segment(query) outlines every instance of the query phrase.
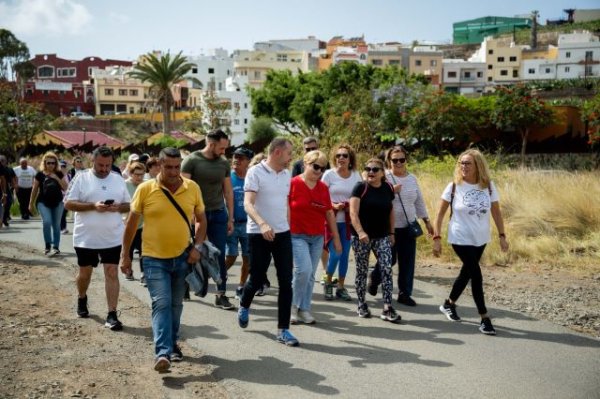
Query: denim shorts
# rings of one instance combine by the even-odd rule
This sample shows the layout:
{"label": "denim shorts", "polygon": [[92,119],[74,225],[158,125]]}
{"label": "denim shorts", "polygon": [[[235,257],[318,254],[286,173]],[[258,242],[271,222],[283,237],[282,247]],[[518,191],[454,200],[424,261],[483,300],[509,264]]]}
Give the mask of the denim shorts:
{"label": "denim shorts", "polygon": [[234,225],[234,229],[231,235],[227,236],[226,245],[226,256],[238,256],[239,253],[238,248],[238,241],[241,247],[242,256],[249,257],[248,236],[246,229],[246,222],[235,222]]}

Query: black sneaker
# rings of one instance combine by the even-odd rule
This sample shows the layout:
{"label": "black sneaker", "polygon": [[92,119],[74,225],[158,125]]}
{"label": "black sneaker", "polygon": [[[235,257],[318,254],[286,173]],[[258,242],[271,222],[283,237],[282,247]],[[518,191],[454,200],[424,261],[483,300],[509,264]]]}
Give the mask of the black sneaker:
{"label": "black sneaker", "polygon": [[115,331],[120,331],[124,328],[123,327],[122,323],[118,320],[116,311],[112,311],[108,313],[107,318],[104,326],[110,328],[110,330]]}
{"label": "black sneaker", "polygon": [[87,296],[83,298],[78,298],[77,313],[78,317],[82,318],[86,318],[89,317],[89,313],[87,305]]}
{"label": "black sneaker", "polygon": [[334,299],[333,290],[334,284],[332,283],[325,283],[324,288],[324,299],[330,301]]}
{"label": "black sneaker", "polygon": [[446,315],[446,317],[451,321],[455,321],[457,322],[462,321],[461,320],[456,311],[456,305],[454,304],[450,304],[448,300],[446,300],[443,305],[442,304],[439,308],[442,313]]}
{"label": "black sneaker", "polygon": [[399,322],[401,319],[400,315],[397,314],[397,313],[393,307],[389,306],[387,310],[383,310],[383,311],[380,316],[381,320],[388,321],[393,323],[395,322]]}
{"label": "black sneaker", "polygon": [[481,321],[479,329],[480,332],[487,335],[496,335],[496,331],[493,326],[491,322],[490,318],[486,317],[481,320]]}
{"label": "black sneaker", "polygon": [[171,354],[170,359],[173,362],[179,362],[183,360],[183,354],[179,345],[177,344],[176,343]]}
{"label": "black sneaker", "polygon": [[397,302],[399,303],[408,306],[412,307],[416,306],[416,303],[410,296],[403,293],[401,293],[398,295]]}
{"label": "black sneaker", "polygon": [[371,313],[367,305],[365,304],[361,306],[360,305],[357,312],[359,317],[364,318],[369,318],[371,317]]}
{"label": "black sneaker", "polygon": [[224,295],[216,295],[215,302],[215,306],[219,307],[225,310],[229,310],[234,309],[234,305],[229,301],[228,297],[223,294]]}

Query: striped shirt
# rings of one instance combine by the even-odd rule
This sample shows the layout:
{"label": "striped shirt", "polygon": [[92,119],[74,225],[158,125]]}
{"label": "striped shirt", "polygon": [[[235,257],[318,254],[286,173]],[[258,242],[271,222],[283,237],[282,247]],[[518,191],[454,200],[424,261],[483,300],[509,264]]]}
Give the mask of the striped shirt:
{"label": "striped shirt", "polygon": [[401,184],[400,196],[408,217],[408,220],[405,215],[397,193],[396,194],[393,203],[394,214],[395,220],[394,224],[395,228],[403,228],[408,226],[408,222],[417,219],[428,218],[427,210],[416,177],[410,173],[403,177],[394,176],[390,171],[386,171],[386,179],[391,185]]}

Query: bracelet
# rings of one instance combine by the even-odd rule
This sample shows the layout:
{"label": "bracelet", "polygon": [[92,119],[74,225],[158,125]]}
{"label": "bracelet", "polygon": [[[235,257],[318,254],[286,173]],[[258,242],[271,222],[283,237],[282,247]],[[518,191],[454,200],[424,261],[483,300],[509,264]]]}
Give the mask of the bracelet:
{"label": "bracelet", "polygon": [[506,237],[505,233],[500,233],[499,236],[499,238],[506,238]]}
{"label": "bracelet", "polygon": [[441,240],[441,236],[439,235],[435,235],[437,236],[433,236],[432,239],[435,240]]}

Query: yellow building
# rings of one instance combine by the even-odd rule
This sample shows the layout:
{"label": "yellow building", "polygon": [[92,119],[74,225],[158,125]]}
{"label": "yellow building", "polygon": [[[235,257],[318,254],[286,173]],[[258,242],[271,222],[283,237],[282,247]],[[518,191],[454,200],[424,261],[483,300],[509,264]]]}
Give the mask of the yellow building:
{"label": "yellow building", "polygon": [[514,83],[522,79],[520,75],[522,57],[522,47],[512,44],[507,45],[495,39],[489,39],[485,41],[486,79],[486,84],[507,84]]}
{"label": "yellow building", "polygon": [[111,67],[104,69],[94,69],[92,72],[92,79],[96,96],[96,115],[111,115],[123,113],[131,114],[145,111],[145,105],[147,101],[150,85],[149,83],[142,83],[137,79],[130,78],[126,73],[133,69],[122,67]]}
{"label": "yellow building", "polygon": [[443,51],[439,51],[433,46],[418,46],[413,49],[409,56],[409,74],[422,74],[430,81],[432,85],[440,85],[441,83],[443,55]]}
{"label": "yellow building", "polygon": [[291,51],[261,51],[239,50],[234,53],[234,70],[236,75],[245,76],[248,78],[248,83],[251,87],[260,88],[266,79],[267,73],[271,70],[289,70],[296,75],[298,71],[307,72],[312,71],[309,53],[305,51],[289,50]]}

